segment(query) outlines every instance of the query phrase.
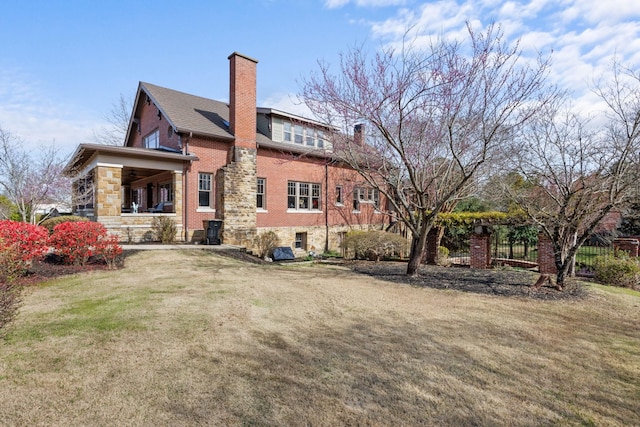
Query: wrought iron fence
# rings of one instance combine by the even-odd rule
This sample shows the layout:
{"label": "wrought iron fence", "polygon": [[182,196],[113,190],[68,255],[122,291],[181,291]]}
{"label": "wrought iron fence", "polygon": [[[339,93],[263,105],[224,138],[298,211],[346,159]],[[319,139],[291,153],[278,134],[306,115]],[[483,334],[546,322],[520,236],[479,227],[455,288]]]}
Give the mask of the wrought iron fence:
{"label": "wrought iron fence", "polygon": [[[491,257],[494,263],[507,263],[511,260],[530,262],[532,267],[537,264],[538,256],[538,230],[533,227],[527,226],[517,227],[495,226],[491,238]],[[450,262],[460,265],[470,265],[470,238],[472,231],[469,227],[458,227],[454,229],[446,229],[440,244],[448,249]],[[579,250],[576,256],[576,274],[593,274],[594,259],[599,256],[613,255],[614,249],[611,239],[598,236],[587,241]]]}

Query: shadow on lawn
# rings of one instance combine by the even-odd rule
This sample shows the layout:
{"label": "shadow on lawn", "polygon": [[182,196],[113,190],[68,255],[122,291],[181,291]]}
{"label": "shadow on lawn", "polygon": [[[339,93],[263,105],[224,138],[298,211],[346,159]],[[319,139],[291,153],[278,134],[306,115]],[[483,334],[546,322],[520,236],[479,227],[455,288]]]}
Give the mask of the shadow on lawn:
{"label": "shadow on lawn", "polygon": [[[428,328],[396,320],[387,321],[382,315],[368,321],[348,319],[338,329],[335,325],[313,324],[306,328],[298,327],[291,337],[265,330],[253,330],[248,350],[220,353],[209,362],[224,367],[224,374],[215,378],[214,385],[195,402],[172,401],[168,409],[172,412],[189,413],[193,420],[206,422],[205,414],[213,402],[225,410],[228,421],[245,425],[502,425],[548,425],[559,421],[587,425],[593,417],[623,424],[633,419],[637,406],[619,382],[631,373],[632,367],[601,365],[597,355],[577,345],[585,336],[576,336],[549,348],[547,338],[517,326],[496,324],[496,319],[481,320],[476,316],[453,321],[431,320]],[[593,327],[603,334],[616,331],[603,330],[618,327],[594,322]],[[547,322],[562,324],[559,315],[544,315]],[[203,348],[201,357],[213,356]]]}

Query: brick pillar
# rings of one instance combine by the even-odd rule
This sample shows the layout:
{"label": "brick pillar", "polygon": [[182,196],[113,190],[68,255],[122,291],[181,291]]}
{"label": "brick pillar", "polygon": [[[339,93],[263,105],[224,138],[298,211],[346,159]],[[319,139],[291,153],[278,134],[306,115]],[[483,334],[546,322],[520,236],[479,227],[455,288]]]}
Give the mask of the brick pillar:
{"label": "brick pillar", "polygon": [[480,234],[476,233],[472,233],[470,241],[470,267],[476,269],[485,269],[490,267],[491,263],[491,255],[490,251],[491,247],[491,233],[485,233]]}
{"label": "brick pillar", "polygon": [[439,227],[432,227],[427,236],[427,243],[426,250],[424,255],[423,262],[427,264],[433,265],[437,264],[438,258],[438,252],[437,239],[439,231]]}
{"label": "brick pillar", "polygon": [[553,245],[550,239],[547,235],[543,233],[539,233],[538,238],[538,262],[539,270],[540,274],[557,274],[557,269],[555,263],[555,259]]}
{"label": "brick pillar", "polygon": [[627,252],[630,257],[638,257],[639,249],[639,243],[638,239],[634,238],[618,238],[613,241],[615,251],[623,251]]}

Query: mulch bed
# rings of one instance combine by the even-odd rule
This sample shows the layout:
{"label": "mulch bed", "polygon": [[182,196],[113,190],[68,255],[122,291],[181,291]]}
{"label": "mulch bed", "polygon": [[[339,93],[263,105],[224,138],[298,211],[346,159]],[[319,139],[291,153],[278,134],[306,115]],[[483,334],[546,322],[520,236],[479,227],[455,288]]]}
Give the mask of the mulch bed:
{"label": "mulch bed", "polygon": [[90,258],[88,262],[85,266],[75,265],[65,265],[60,257],[49,253],[44,259],[35,261],[25,276],[16,280],[15,283],[24,286],[33,285],[54,278],[86,271],[103,270],[108,269],[107,265],[101,260]]}
{"label": "mulch bed", "polygon": [[358,261],[350,264],[351,269],[357,273],[364,274],[388,281],[419,287],[426,287],[436,289],[447,289],[473,293],[511,297],[524,297],[545,300],[568,300],[584,298],[587,294],[585,289],[577,280],[569,280],[562,292],[547,284],[537,289],[532,286],[540,275],[532,272],[514,269],[494,269],[480,270],[461,267],[445,267],[429,265],[422,265],[417,276],[411,277],[406,275],[406,263],[396,262],[375,262]]}

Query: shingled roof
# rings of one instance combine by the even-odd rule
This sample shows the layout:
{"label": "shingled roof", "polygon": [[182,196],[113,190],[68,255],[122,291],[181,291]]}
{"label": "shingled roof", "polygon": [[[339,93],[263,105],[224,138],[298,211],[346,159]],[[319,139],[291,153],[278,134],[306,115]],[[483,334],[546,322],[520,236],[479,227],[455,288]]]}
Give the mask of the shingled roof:
{"label": "shingled roof", "polygon": [[200,135],[228,139],[233,139],[233,135],[229,131],[228,125],[229,121],[229,108],[228,104],[218,101],[193,95],[144,82],[140,82],[138,96],[143,92],[147,94],[152,101],[171,124],[177,132],[186,133],[192,132]]}
{"label": "shingled roof", "polygon": [[[234,140],[234,136],[229,129],[229,105],[226,103],[170,89],[144,82],[140,82],[136,102],[137,106],[141,92],[146,93],[173,127],[176,132],[197,134],[202,136]],[[257,137],[258,144],[268,144],[273,141],[257,130]]]}

